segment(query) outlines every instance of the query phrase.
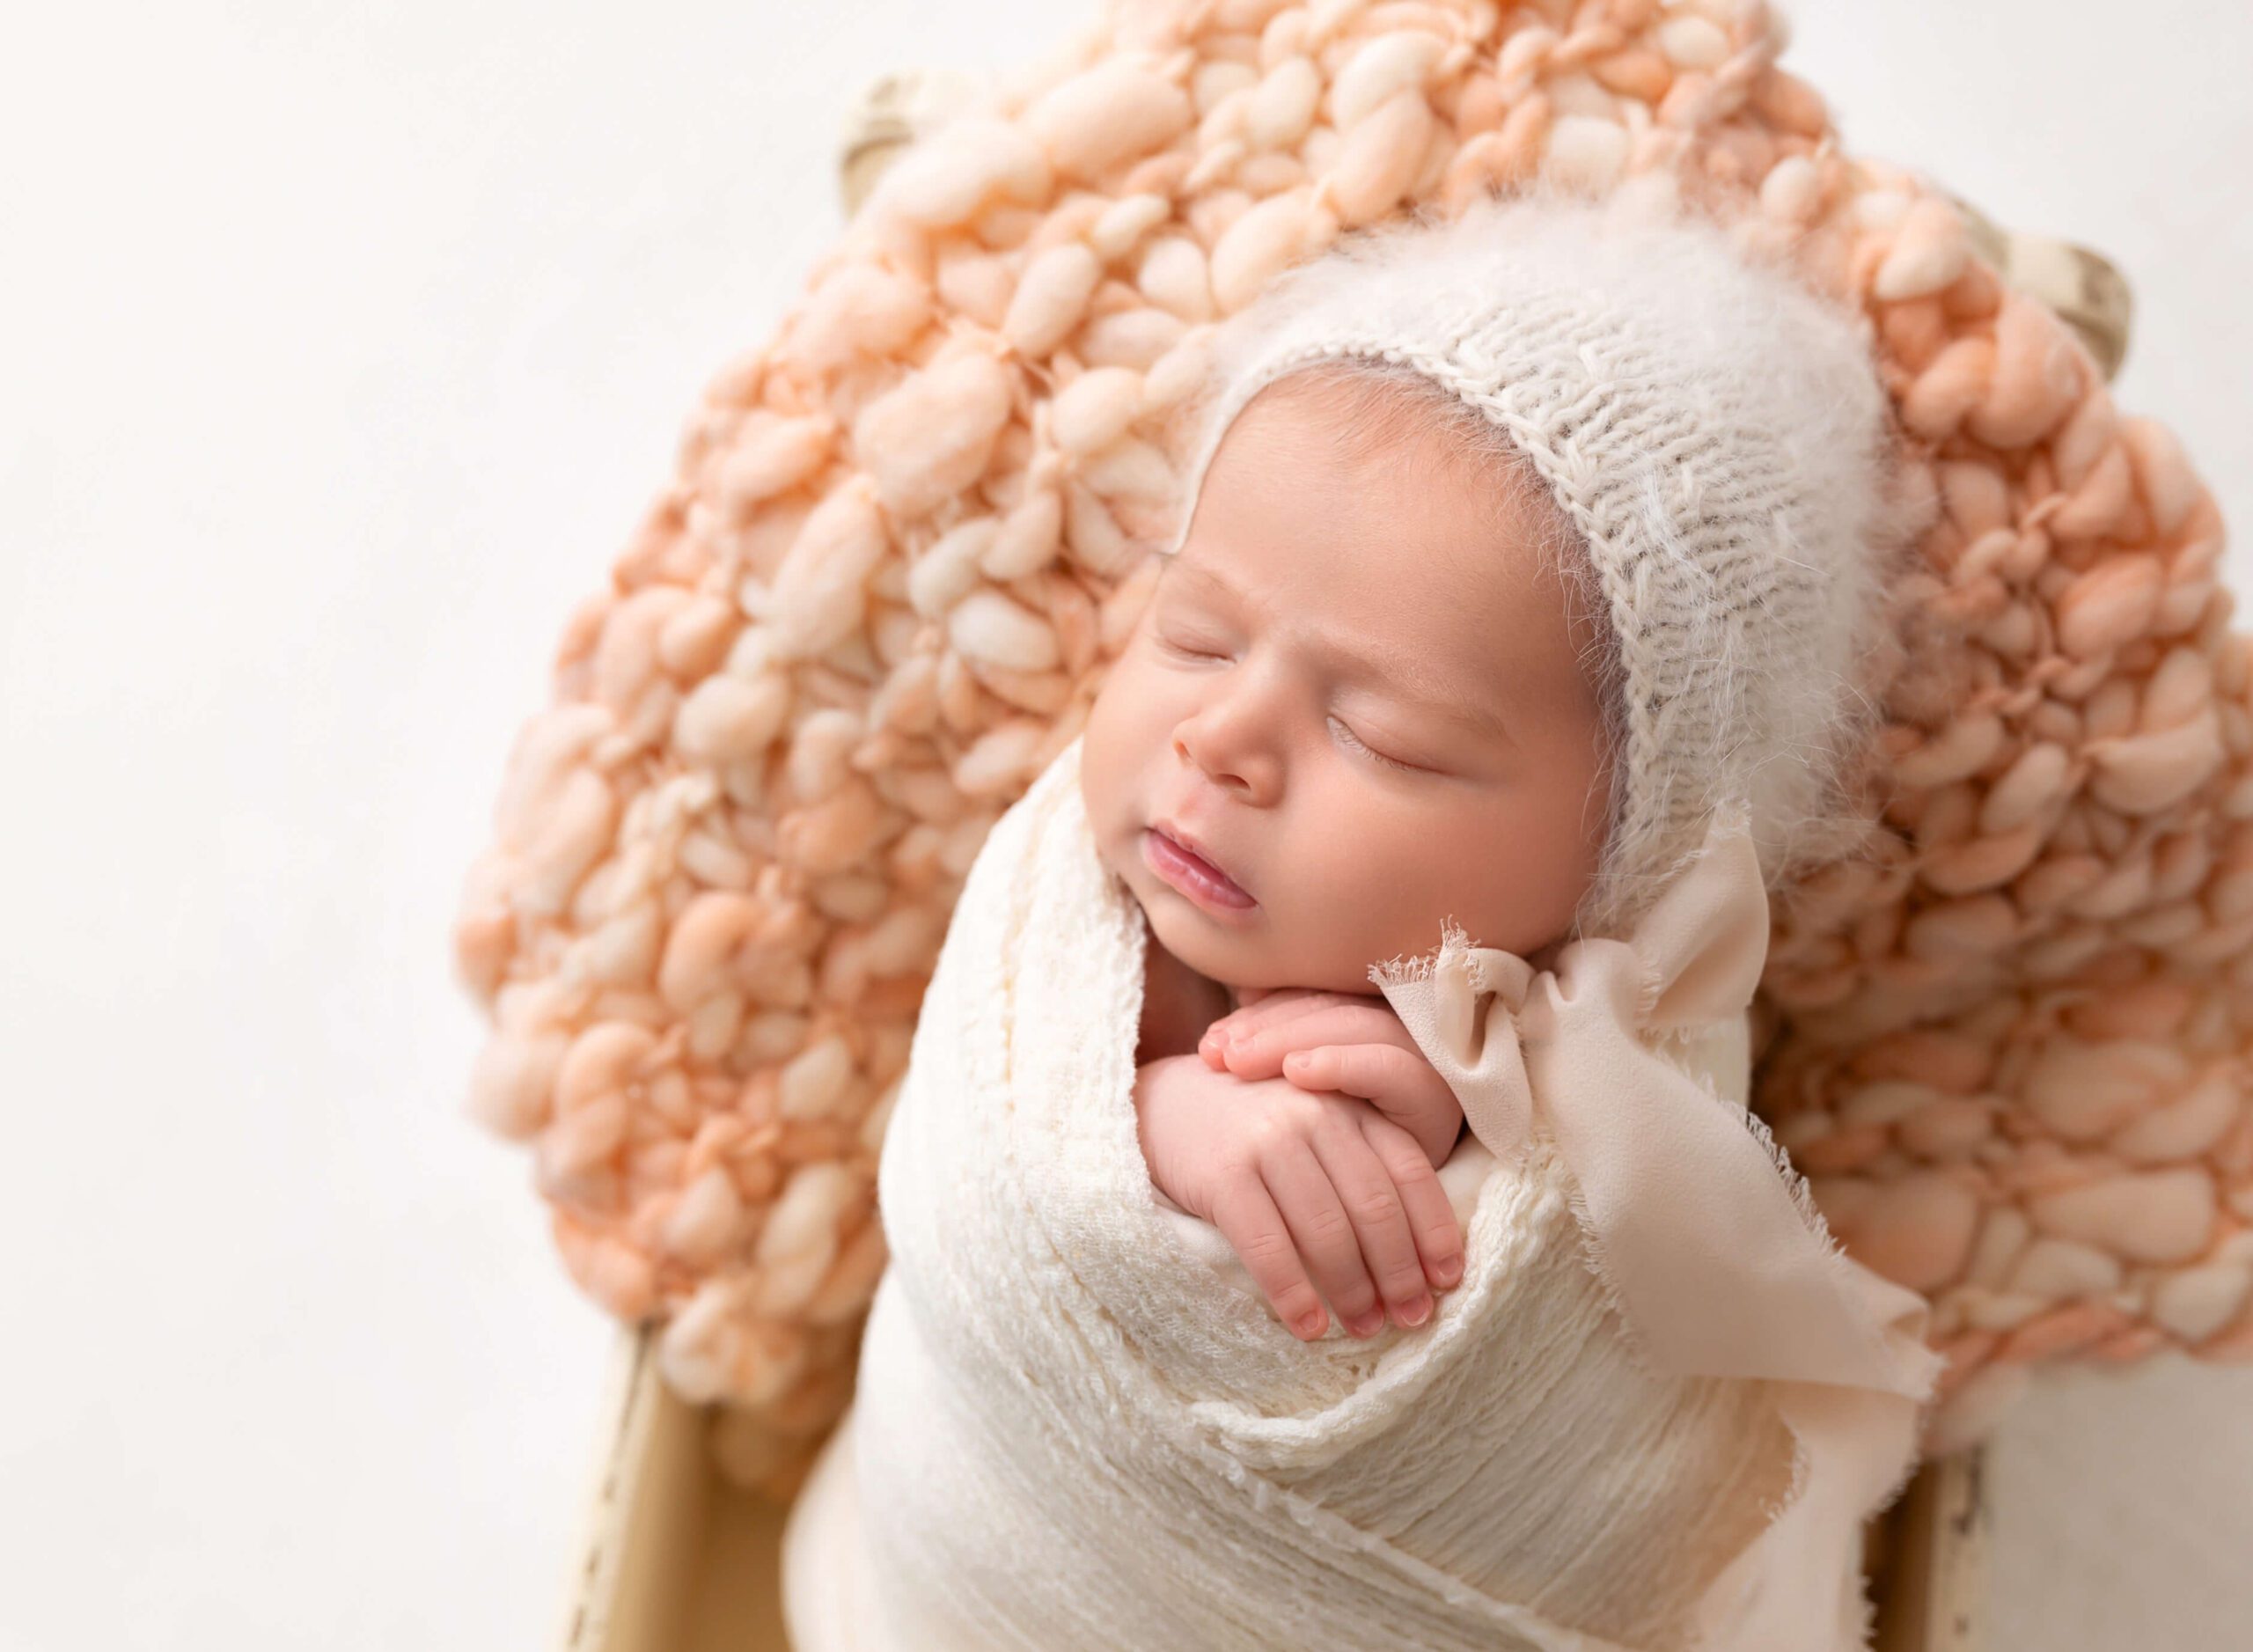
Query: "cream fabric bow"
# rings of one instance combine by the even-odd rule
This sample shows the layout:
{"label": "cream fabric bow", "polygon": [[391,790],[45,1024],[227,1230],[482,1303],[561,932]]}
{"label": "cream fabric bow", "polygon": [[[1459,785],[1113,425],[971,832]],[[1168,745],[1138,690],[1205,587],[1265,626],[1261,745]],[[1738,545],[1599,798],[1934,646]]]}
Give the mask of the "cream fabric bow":
{"label": "cream fabric bow", "polygon": [[1516,954],[1472,944],[1451,922],[1435,955],[1372,967],[1370,976],[1462,1105],[1471,1133],[1502,1162],[1516,1163],[1538,1127],[1552,1137],[1571,1174],[1589,1256],[1640,1355],[1674,1374],[1770,1380],[1797,1446],[1792,1489],[1776,1518],[1715,1585],[1704,1626],[1711,1647],[1786,1649],[1864,1647],[1869,1628],[1859,1575],[1861,1523],[1892,1498],[1914,1461],[1917,1421],[1941,1362],[1925,1345],[1927,1303],[1847,1257],[1834,1243],[1796,1171],[1741,1097],[1718,1095],[1669,1052],[1700,1037],[1739,1037],[1766,957],[1770,913],[1758,856],[1740,811],[1715,816],[1705,841],[1626,938],[1584,938],[1563,948],[1552,970],[1537,970]]}

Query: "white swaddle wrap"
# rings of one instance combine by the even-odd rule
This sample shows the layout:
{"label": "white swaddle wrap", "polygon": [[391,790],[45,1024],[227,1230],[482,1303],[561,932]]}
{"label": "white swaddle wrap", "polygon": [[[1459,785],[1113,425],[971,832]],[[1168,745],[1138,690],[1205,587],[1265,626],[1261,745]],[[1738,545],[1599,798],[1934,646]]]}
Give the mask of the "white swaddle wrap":
{"label": "white swaddle wrap", "polygon": [[1765,900],[1749,845],[1719,830],[1632,940],[1576,943],[1549,974],[1449,930],[1438,954],[1377,971],[1385,997],[1464,1102],[1471,1129],[1442,1174],[1465,1229],[1465,1274],[1423,1326],[1301,1342],[1280,1323],[1216,1230],[1161,1200],[1139,1149],[1133,1099],[1147,929],[1130,892],[1101,864],[1083,812],[1075,739],[996,824],[971,871],[927,995],[881,1161],[878,1200],[892,1256],[870,1312],[854,1405],[792,1510],[783,1553],[786,1604],[796,1652],[985,1652],[988,1648],[1552,1648],[1736,1647],[1824,1652],[1865,1644],[1859,1528],[1912,1466],[1916,1405],[1931,1383],[1922,1303],[1839,1255],[1744,1110],[1745,1017],[1766,941]]}

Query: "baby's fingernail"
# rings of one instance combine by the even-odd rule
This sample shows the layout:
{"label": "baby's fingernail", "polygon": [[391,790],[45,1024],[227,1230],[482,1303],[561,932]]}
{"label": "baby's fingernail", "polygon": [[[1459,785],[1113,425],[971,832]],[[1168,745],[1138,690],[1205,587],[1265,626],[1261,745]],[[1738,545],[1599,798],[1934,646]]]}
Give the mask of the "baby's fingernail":
{"label": "baby's fingernail", "polygon": [[1288,1070],[1297,1071],[1303,1070],[1308,1064],[1310,1058],[1305,1052],[1294,1052],[1284,1058],[1283,1065]]}
{"label": "baby's fingernail", "polygon": [[1322,1310],[1317,1309],[1303,1316],[1296,1323],[1296,1333],[1303,1338],[1310,1339],[1319,1334],[1325,1327],[1325,1318]]}
{"label": "baby's fingernail", "polygon": [[1348,1322],[1348,1329],[1355,1338],[1365,1338],[1375,1334],[1383,1328],[1386,1317],[1383,1308],[1380,1305],[1357,1319]]}
{"label": "baby's fingernail", "polygon": [[1427,1296],[1421,1296],[1400,1311],[1399,1314],[1400,1321],[1404,1325],[1412,1326],[1421,1325],[1429,1316],[1433,1308],[1432,1300]]}
{"label": "baby's fingernail", "polygon": [[1459,1281],[1463,1271],[1463,1259],[1459,1255],[1446,1258],[1435,1264],[1435,1273],[1441,1285],[1451,1287]]}

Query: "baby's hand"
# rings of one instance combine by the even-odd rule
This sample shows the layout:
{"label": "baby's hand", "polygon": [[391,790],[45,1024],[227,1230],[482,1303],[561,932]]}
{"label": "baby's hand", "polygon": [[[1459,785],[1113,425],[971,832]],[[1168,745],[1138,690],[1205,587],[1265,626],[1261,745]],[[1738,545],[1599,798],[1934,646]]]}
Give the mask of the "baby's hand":
{"label": "baby's hand", "polygon": [[1444,1164],[1457,1142],[1464,1115],[1456,1097],[1383,997],[1289,988],[1271,991],[1211,1024],[1198,1048],[1207,1065],[1247,1080],[1281,1076],[1300,1088],[1361,1097],[1413,1137],[1434,1165]]}
{"label": "baby's hand", "polygon": [[1155,1185],[1182,1208],[1217,1225],[1285,1324],[1303,1340],[1320,1337],[1327,1323],[1320,1301],[1325,1298],[1351,1334],[1368,1337],[1383,1327],[1388,1303],[1397,1324],[1420,1325],[1432,1311],[1431,1289],[1451,1289],[1462,1277],[1461,1238],[1453,1211],[1422,1147],[1405,1132],[1358,1098],[1306,1090],[1278,1079],[1247,1081],[1210,1069],[1195,1055],[1164,1057],[1138,1068],[1134,1096],[1140,1142]]}

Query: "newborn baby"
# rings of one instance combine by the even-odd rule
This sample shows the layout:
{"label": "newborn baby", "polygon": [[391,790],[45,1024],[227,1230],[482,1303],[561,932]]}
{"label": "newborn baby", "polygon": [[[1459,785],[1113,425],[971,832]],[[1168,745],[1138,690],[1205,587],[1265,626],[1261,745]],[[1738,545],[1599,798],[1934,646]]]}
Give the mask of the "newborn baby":
{"label": "newborn baby", "polygon": [[988,833],[954,911],[881,1150],[877,1195],[891,1259],[869,1316],[854,1404],[813,1469],[784,1537],[784,1602],[797,1652],[980,1652],[985,1647],[1536,1652],[1853,1652],[1868,1644],[1860,1532],[1905,1477],[1932,1370],[1920,1301],[1846,1259],[1747,1105],[1750,1006],[1767,947],[1767,885],[1839,843],[1835,767],[1859,733],[1855,672],[1887,569],[1916,525],[1890,480],[1886,402],[1853,326],[1778,273],[1749,268],[1719,231],[1624,197],[1609,207],[1523,201],[1348,239],[1222,327],[1163,574],[1082,727]]}
{"label": "newborn baby", "polygon": [[1426,950],[1450,915],[1489,944],[1543,962],[1562,939],[1596,872],[1612,814],[1609,767],[1619,723],[1618,655],[1580,537],[1521,456],[1453,393],[1414,371],[1347,357],[1298,370],[1261,388],[1229,426],[1207,470],[1185,537],[1092,708],[1085,732],[1081,778],[1097,852],[1133,892],[1150,926],[1135,1104],[1155,1186],[1184,1209],[1215,1222],[1296,1335],[1322,1335],[1325,1298],[1354,1336],[1420,1324],[1461,1274],[1461,1234],[1435,1173],[1456,1147],[1463,1109],[1368,979],[1371,962]]}

